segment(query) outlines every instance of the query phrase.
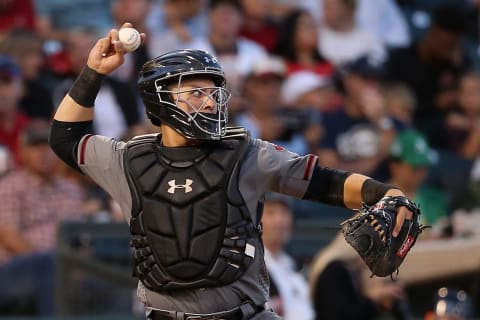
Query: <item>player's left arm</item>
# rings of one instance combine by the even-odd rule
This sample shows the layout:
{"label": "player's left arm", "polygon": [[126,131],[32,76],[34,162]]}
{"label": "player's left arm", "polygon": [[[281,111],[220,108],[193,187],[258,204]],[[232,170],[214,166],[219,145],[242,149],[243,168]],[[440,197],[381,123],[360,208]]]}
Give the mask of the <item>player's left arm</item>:
{"label": "player's left arm", "polygon": [[[259,153],[258,164],[261,171],[257,176],[262,177],[262,181],[269,181],[269,190],[291,195],[300,198],[353,209],[361,208],[363,202],[370,206],[386,196],[405,196],[403,192],[394,186],[383,183],[364,175],[331,168],[323,167],[318,164],[318,157],[311,155],[299,156],[275,145],[262,142]],[[411,219],[412,213],[405,207],[399,207],[394,232],[394,236],[398,234],[405,219]]]}

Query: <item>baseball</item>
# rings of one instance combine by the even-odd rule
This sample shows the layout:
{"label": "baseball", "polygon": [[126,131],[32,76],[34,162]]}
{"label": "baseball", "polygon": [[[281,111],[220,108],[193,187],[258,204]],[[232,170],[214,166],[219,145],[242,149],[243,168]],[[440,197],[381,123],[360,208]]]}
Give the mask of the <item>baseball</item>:
{"label": "baseball", "polygon": [[122,44],[124,48],[127,52],[131,52],[135,50],[140,46],[141,42],[141,38],[140,34],[136,29],[128,27],[125,27],[120,29],[118,34],[119,38],[119,40]]}

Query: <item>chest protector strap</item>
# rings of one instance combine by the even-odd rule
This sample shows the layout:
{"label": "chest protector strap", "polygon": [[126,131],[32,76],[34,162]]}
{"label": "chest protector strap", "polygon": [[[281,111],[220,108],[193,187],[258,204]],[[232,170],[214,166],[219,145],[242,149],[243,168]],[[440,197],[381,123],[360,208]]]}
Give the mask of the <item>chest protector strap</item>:
{"label": "chest protector strap", "polygon": [[158,135],[144,136],[129,142],[125,156],[125,167],[132,192],[132,217],[130,223],[134,261],[134,273],[148,289],[158,291],[226,285],[240,278],[253,261],[256,247],[260,241],[258,228],[251,220],[251,216],[238,189],[238,176],[241,162],[248,148],[248,136],[236,133],[234,138],[226,139],[211,146],[175,148],[160,147]]}

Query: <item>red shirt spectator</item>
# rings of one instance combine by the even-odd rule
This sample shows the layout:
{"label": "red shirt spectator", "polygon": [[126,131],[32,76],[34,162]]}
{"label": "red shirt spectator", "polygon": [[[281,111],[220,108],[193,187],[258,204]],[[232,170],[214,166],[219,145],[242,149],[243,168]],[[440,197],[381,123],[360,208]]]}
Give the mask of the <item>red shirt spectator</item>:
{"label": "red shirt spectator", "polygon": [[0,32],[5,32],[15,28],[21,28],[28,29],[34,31],[35,29],[35,14],[33,5],[31,0],[2,0],[0,3]]}
{"label": "red shirt spectator", "polygon": [[58,160],[48,144],[49,123],[42,120],[33,120],[19,136],[20,146],[19,152],[24,166],[19,170],[12,171],[0,180],[0,202],[2,206],[0,213],[0,265],[18,255],[54,249],[56,245],[56,233],[59,222],[68,218],[76,217],[82,214],[81,210],[85,193],[78,184],[61,176],[58,171]]}

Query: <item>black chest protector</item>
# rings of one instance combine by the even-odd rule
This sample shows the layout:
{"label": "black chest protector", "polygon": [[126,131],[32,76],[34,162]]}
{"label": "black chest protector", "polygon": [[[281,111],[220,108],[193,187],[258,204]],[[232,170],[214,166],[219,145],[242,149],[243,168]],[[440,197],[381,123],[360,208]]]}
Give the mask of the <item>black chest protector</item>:
{"label": "black chest protector", "polygon": [[129,142],[125,156],[126,171],[132,193],[132,215],[130,226],[135,267],[134,273],[148,289],[158,291],[226,285],[238,279],[251,264],[255,255],[255,248],[259,238],[259,232],[250,215],[238,188],[238,176],[241,162],[248,147],[248,138],[244,133],[232,138],[223,140],[212,145],[206,145],[199,147],[169,148],[161,147],[158,142],[159,136],[151,135],[138,138]]}

